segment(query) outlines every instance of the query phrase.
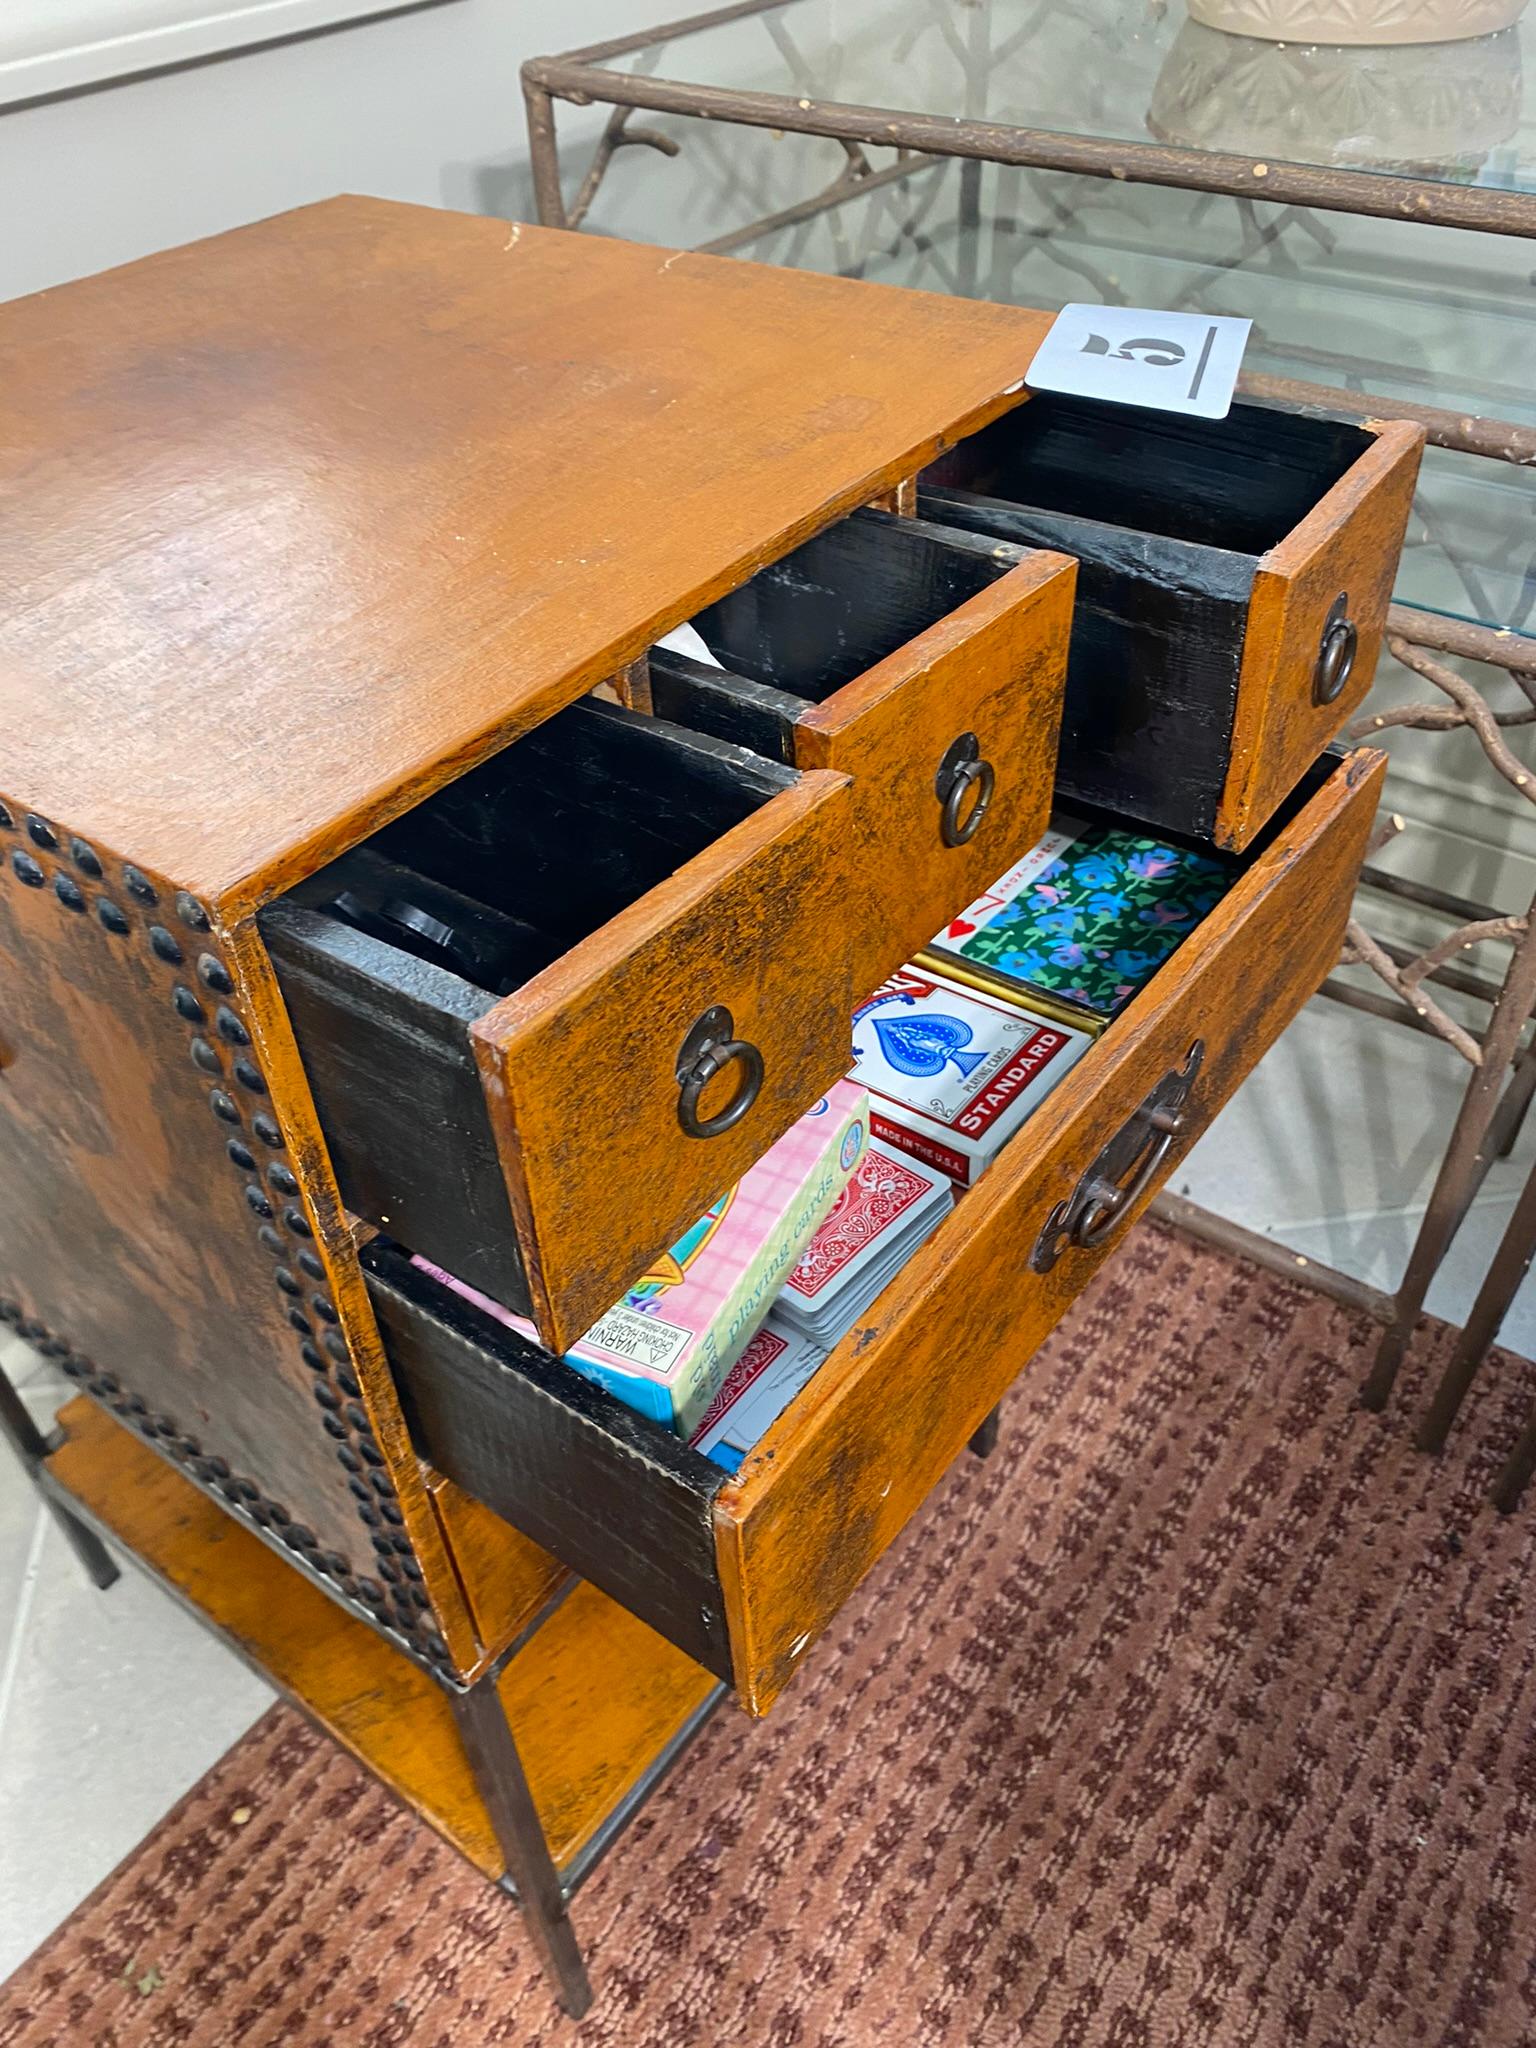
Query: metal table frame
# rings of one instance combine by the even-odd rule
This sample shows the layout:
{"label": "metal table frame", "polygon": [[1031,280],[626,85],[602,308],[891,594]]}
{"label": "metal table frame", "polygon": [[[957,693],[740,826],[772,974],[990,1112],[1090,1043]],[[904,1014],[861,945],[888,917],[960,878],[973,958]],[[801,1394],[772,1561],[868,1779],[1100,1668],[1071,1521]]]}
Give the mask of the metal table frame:
{"label": "metal table frame", "polygon": [[[538,219],[546,226],[580,228],[621,151],[638,146],[677,155],[676,137],[631,123],[639,110],[838,141],[847,163],[827,188],[699,246],[704,252],[726,254],[951,159],[962,160],[961,224],[979,222],[977,183],[982,162],[1232,196],[1237,198],[1536,239],[1536,195],[1339,168],[1265,161],[1156,143],[1086,136],[927,113],[685,82],[613,69],[611,62],[715,26],[766,16],[770,35],[784,0],[742,1],[524,64],[522,75]],[[1341,964],[1369,968],[1387,992],[1331,978],[1320,993],[1394,1023],[1438,1036],[1471,1068],[1466,1088],[1409,1264],[1395,1293],[1374,1288],[1167,1194],[1153,1213],[1318,1289],[1377,1320],[1384,1328],[1362,1398],[1372,1409],[1386,1406],[1433,1278],[1496,1156],[1511,1150],[1536,1087],[1536,1041],[1526,1029],[1536,1002],[1536,896],[1518,916],[1367,866],[1362,893],[1394,896],[1448,922],[1446,935],[1421,953],[1375,938],[1357,917]],[[1506,729],[1536,723],[1536,639],[1394,604],[1387,639],[1393,655],[1440,694],[1436,700],[1358,719],[1350,736],[1369,739],[1389,726],[1474,731],[1493,769],[1533,802],[1536,784],[1502,739]],[[1431,445],[1512,465],[1536,465],[1536,428],[1288,378],[1248,374],[1239,388],[1258,401],[1308,410],[1420,421]],[[1536,1185],[1521,1202],[1458,1348],[1417,1434],[1423,1448],[1437,1449],[1536,1249]],[[567,199],[554,112],[557,103],[608,106],[610,115],[571,197]],[[1496,710],[1444,657],[1481,664],[1516,684],[1521,702]],[[1500,1505],[1511,1506],[1536,1456],[1536,1420],[1499,1485]],[[1466,1030],[1432,995],[1431,985],[1472,998],[1489,1012],[1482,1030]],[[1513,947],[1503,979],[1468,971],[1461,956],[1490,941]],[[1387,820],[1373,851],[1399,827]],[[872,161],[870,150],[892,152],[889,163]]]}

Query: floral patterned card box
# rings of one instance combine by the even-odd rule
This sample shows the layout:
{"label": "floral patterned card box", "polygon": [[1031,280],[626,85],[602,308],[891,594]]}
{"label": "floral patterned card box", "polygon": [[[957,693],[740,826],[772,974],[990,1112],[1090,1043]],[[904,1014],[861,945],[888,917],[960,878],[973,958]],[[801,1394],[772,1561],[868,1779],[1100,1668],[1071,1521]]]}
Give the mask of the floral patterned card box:
{"label": "floral patterned card box", "polygon": [[937,935],[932,948],[1034,990],[1107,1019],[1123,1008],[1215,906],[1236,878],[1237,863],[1126,829],[1058,818],[1043,839]]}

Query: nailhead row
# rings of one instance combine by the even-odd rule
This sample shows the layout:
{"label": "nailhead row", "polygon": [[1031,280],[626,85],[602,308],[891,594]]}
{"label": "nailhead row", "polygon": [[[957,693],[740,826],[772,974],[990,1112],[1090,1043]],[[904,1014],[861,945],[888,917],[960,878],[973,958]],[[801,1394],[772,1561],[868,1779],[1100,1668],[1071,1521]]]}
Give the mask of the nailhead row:
{"label": "nailhead row", "polygon": [[[32,1318],[14,1301],[0,1299],[0,1318],[46,1354],[58,1358],[65,1373],[219,1496],[238,1516],[282,1542],[430,1665],[449,1669],[452,1657],[436,1629],[398,1499],[372,1431],[336,1308],[325,1292],[326,1276],[280,1127],[266,1106],[267,1083],[251,1051],[251,1034],[233,1006],[234,979],[206,941],[212,920],[192,895],[177,892],[166,924],[157,886],[130,864],[121,870],[122,890],[147,917],[143,931],[152,955],[176,972],[169,1007],[189,1031],[189,1063],[211,1085],[206,1101],[224,1135],[226,1157],[244,1181],[244,1196],[295,1332],[322,1426],[331,1440],[374,1554],[371,1571],[358,1571],[342,1552],[325,1548],[314,1532],[167,1416],[150,1412],[143,1400]],[[113,894],[97,893],[92,907],[78,881],[61,865],[50,874],[25,845],[10,848],[9,869],[25,887],[49,887],[65,908],[84,915],[93,907],[99,925],[114,936],[131,936],[135,921]],[[106,885],[105,864],[86,842],[62,837],[48,821],[29,813],[20,819],[0,801],[0,831],[21,833],[39,851],[61,856],[91,883]]]}

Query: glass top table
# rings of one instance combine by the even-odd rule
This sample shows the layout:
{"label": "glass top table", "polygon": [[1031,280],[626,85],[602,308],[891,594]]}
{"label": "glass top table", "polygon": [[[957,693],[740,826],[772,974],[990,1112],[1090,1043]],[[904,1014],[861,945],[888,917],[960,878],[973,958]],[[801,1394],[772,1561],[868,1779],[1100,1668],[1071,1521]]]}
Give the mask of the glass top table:
{"label": "glass top table", "polygon": [[[1514,0],[1265,0],[935,0],[746,0],[736,5],[525,66],[538,205],[546,222],[1042,307],[1077,300],[1244,314],[1256,321],[1246,363],[1259,394],[1302,403],[1354,391],[1423,416],[1432,437],[1399,595],[1454,616],[1531,632],[1536,623],[1536,259],[1536,69]],[[1383,47],[1273,42],[1211,24],[1303,6],[1506,22],[1487,35]],[[607,125],[580,183],[562,178],[553,129],[555,99],[608,107]]]}

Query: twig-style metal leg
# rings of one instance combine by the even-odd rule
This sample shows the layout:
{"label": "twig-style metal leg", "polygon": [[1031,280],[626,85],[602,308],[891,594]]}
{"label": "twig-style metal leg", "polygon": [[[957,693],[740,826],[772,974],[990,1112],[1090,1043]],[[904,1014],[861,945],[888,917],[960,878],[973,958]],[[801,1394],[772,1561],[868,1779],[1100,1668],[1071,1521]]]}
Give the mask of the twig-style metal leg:
{"label": "twig-style metal leg", "polygon": [[969,1440],[969,1448],[979,1458],[985,1459],[990,1456],[998,1441],[1000,1422],[1000,1407],[994,1407],[983,1420]]}
{"label": "twig-style metal leg", "polygon": [[1536,1175],[1534,1171],[1528,1179],[1417,1436],[1420,1449],[1439,1452],[1485,1354],[1493,1343],[1511,1303],[1536,1255]]}
{"label": "twig-style metal leg", "polygon": [[567,1912],[565,1898],[527,1782],[513,1735],[493,1676],[487,1676],[465,1691],[450,1694],[463,1745],[507,1865],[507,1871],[544,1966],[558,1986],[561,2003],[573,2018],[582,2016],[591,2004],[591,1992],[583,1957]]}
{"label": "twig-style metal leg", "polygon": [[546,227],[563,228],[567,225],[567,214],[562,189],[553,99],[550,94],[524,74],[523,84],[536,206],[540,223]]}
{"label": "twig-style metal leg", "polygon": [[1386,1405],[1430,1285],[1486,1173],[1493,1151],[1491,1137],[1508,1069],[1536,997],[1536,912],[1534,908],[1517,945],[1483,1043],[1481,1064],[1472,1073],[1405,1275],[1397,1293],[1395,1317],[1383,1336],[1361,1399],[1368,1408],[1380,1410]]}
{"label": "twig-style metal leg", "polygon": [[[48,1446],[7,1374],[0,1369],[0,1431],[14,1449],[29,1477],[35,1480],[46,1458]],[[44,1493],[43,1497],[59,1528],[93,1583],[103,1591],[112,1585],[121,1574],[100,1538],[67,1510],[62,1503]]]}

